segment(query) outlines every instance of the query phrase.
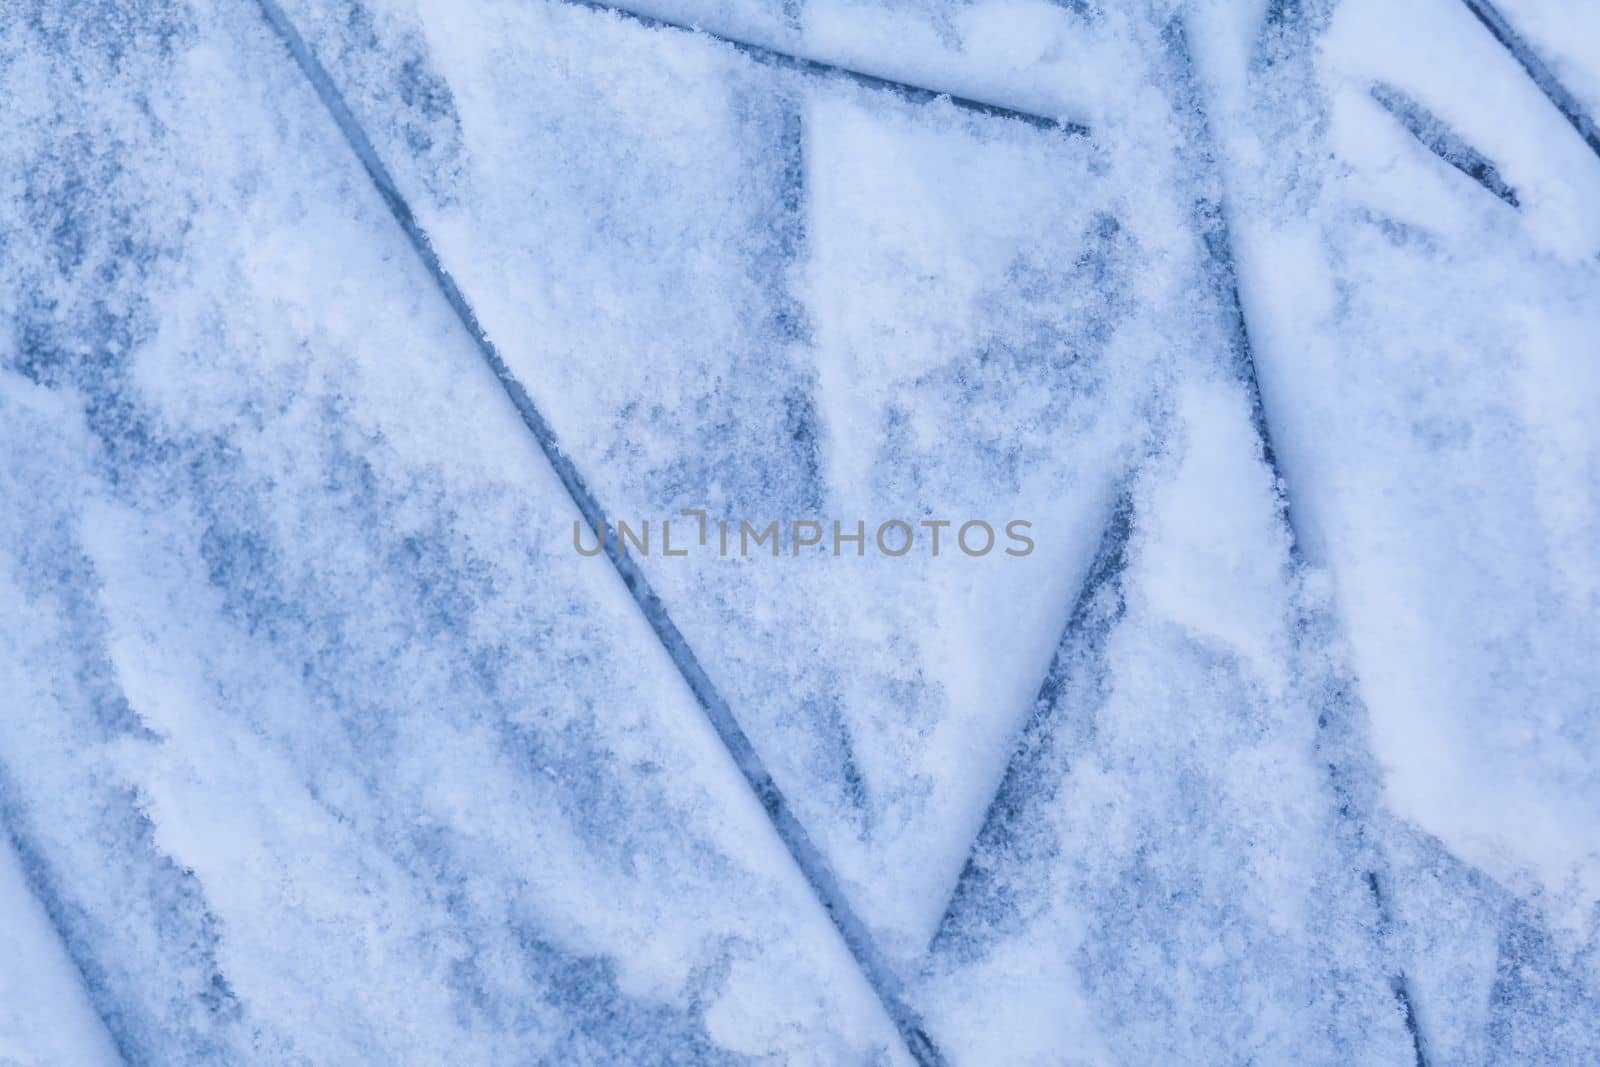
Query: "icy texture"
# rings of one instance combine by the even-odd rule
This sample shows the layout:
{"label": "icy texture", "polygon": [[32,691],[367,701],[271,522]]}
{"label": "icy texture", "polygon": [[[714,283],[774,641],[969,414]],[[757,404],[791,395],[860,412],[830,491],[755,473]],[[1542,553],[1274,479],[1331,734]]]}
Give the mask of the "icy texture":
{"label": "icy texture", "polygon": [[254,11],[189,12],[165,25],[110,7],[92,19],[65,26],[48,8],[7,26],[7,93],[6,172],[30,184],[6,203],[8,345],[0,377],[5,615],[0,660],[8,701],[0,739],[6,822],[35,870],[37,890],[123,1055],[134,1062],[720,1062],[750,1055],[838,1062],[888,1056],[896,1038],[765,819],[607,565],[566,551],[573,508],[307,88]]}

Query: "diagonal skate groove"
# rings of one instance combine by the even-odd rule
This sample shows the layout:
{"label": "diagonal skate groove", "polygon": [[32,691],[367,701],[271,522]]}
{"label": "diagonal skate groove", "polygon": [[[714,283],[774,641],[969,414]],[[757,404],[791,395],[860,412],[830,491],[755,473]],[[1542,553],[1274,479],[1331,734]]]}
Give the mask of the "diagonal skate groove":
{"label": "diagonal skate groove", "polygon": [[1055,721],[1059,699],[1075,680],[1075,667],[1086,656],[1093,658],[1120,612],[1120,607],[1103,614],[1097,609],[1100,595],[1124,569],[1126,548],[1131,529],[1133,505],[1126,485],[1119,492],[1065,628],[1003,774],[994,791],[966,861],[947,902],[929,948],[935,953],[957,938],[961,918],[975,901],[998,894],[984,864],[984,853],[1005,845],[1011,821],[1022,814],[1023,801],[1037,799],[1035,794],[1024,795],[1027,783],[1041,778],[1033,773],[1039,762],[1054,751],[1060,724]]}
{"label": "diagonal skate groove", "polygon": [[1422,144],[1442,160],[1458,170],[1513,208],[1521,206],[1516,191],[1503,180],[1493,162],[1476,150],[1440,119],[1407,94],[1391,85],[1380,82],[1371,86],[1370,95]]}
{"label": "diagonal skate groove", "polygon": [[613,15],[651,29],[669,29],[700,35],[729,46],[756,63],[817,78],[846,81],[873,91],[889,93],[921,105],[944,99],[958,109],[987,117],[1015,120],[1044,130],[1060,130],[1074,136],[1088,136],[1089,128],[1081,123],[1061,120],[1027,110],[956,95],[777,50],[691,25],[639,13],[603,0],[558,0],[562,3]]}
{"label": "diagonal skate groove", "polygon": [[1600,129],[1569,90],[1557,79],[1554,73],[1520,35],[1516,33],[1498,9],[1488,0],[1461,0],[1465,5],[1524,69],[1535,84],[1577,132],[1596,155],[1600,157]]}
{"label": "diagonal skate groove", "polygon": [[[605,536],[606,554],[769,819],[773,827],[828,916],[916,1062],[925,1067],[943,1064],[943,1058],[924,1030],[922,1022],[902,998],[899,981],[879,953],[864,923],[854,912],[828,864],[792,810],[789,803],[634,558],[622,553],[614,534]],[[604,524],[604,511],[571,460],[560,448],[555,433],[480,325],[471,306],[445,267],[391,176],[327,72],[275,0],[257,0],[261,12],[315,92],[413,248],[560,479],[586,523],[599,530]]]}

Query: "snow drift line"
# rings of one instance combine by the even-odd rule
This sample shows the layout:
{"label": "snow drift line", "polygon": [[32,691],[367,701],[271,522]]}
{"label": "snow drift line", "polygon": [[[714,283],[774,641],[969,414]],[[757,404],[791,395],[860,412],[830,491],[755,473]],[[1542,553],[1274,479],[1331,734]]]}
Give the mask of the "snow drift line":
{"label": "snow drift line", "polygon": [[1556,77],[1554,73],[1488,0],[1461,0],[1465,5],[1524,69],[1536,85],[1573,127],[1596,155],[1600,157],[1600,130],[1573,95]]}
{"label": "snow drift line", "polygon": [[1444,122],[1403,91],[1383,81],[1371,85],[1370,95],[1404,127],[1420,143],[1441,159],[1476,182],[1486,190],[1514,208],[1521,207],[1515,189],[1505,183],[1493,162],[1477,151]]}
{"label": "snow drift line", "polygon": [[651,29],[670,29],[703,36],[731,47],[755,62],[771,67],[829,80],[845,80],[871,90],[892,93],[920,105],[946,99],[953,107],[988,117],[1016,120],[1041,129],[1062,131],[1074,136],[1088,136],[1091,130],[1082,123],[1060,120],[1022,109],[978,100],[895,80],[818,60],[795,55],[698,27],[636,12],[601,0],[557,0],[562,3],[613,15]]}
{"label": "snow drift line", "polygon": [[[911,1056],[923,1067],[942,1067],[944,1060],[913,1010],[902,1000],[900,982],[880,956],[864,924],[854,912],[822,854],[806,832],[731,711],[633,558],[624,555],[614,534],[606,537],[606,554],[747,783],[902,1038]],[[462,292],[443,265],[402,194],[328,74],[275,0],[257,0],[260,10],[318,96],[425,267],[555,471],[586,523],[602,529],[605,513],[572,462],[561,450],[554,432],[485,333]]]}
{"label": "snow drift line", "polygon": [[[1225,207],[1221,174],[1194,71],[1183,15],[1174,15],[1164,32],[1181,93],[1187,98],[1183,110],[1192,118],[1192,136],[1198,148],[1198,166],[1209,172],[1198,177],[1202,187],[1194,206],[1209,264],[1208,275],[1224,299],[1233,367],[1249,396],[1252,420],[1262,448],[1262,458],[1274,476],[1282,516],[1290,534],[1289,555],[1295,564],[1304,564],[1303,542],[1294,520],[1290,498],[1273,444],[1239,288],[1238,273]],[[1429,1067],[1407,978],[1401,969],[1389,977],[1396,998],[1402,1008],[1417,1067]],[[1345,772],[1331,759],[1328,766],[1341,813],[1354,824],[1357,837],[1365,837],[1365,819],[1341,784]],[[1363,873],[1381,925],[1392,926],[1392,912],[1378,872],[1370,870]],[[1360,698],[1346,690],[1339,694],[1340,714],[1347,718]],[[1329,729],[1328,708],[1317,717],[1319,734]]]}

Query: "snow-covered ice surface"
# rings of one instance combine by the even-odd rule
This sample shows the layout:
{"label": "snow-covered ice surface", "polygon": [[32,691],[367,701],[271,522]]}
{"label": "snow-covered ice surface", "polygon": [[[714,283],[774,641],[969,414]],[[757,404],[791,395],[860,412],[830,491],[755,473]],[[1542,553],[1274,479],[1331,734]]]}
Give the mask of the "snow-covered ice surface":
{"label": "snow-covered ice surface", "polygon": [[[1036,0],[655,0],[621,13],[557,0],[49,4],[10,0],[0,24],[0,798],[0,1063],[279,1063],[1590,1063],[1600,1058],[1600,210],[1600,161],[1517,61],[1460,0],[1092,3]],[[1585,107],[1600,101],[1582,5],[1505,0],[1497,7]],[[656,541],[636,563],[662,605],[571,542],[585,495]],[[719,523],[820,520],[825,544],[719,555]],[[573,497],[482,356],[491,344],[588,487]],[[969,558],[954,541],[964,520],[1031,521],[1032,553]],[[880,552],[872,532],[885,520],[948,521],[942,554]],[[420,228],[487,338],[474,339],[395,219]],[[704,709],[713,686],[784,799],[774,800]],[[785,61],[763,48],[949,95],[939,100]],[[395,187],[385,195],[351,146],[365,137]],[[868,542],[830,552],[833,520]],[[662,555],[663,519],[688,557]]]}

